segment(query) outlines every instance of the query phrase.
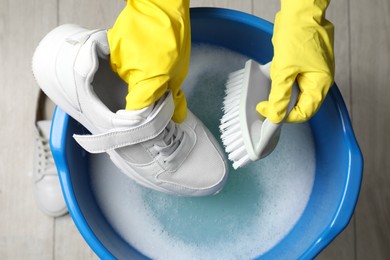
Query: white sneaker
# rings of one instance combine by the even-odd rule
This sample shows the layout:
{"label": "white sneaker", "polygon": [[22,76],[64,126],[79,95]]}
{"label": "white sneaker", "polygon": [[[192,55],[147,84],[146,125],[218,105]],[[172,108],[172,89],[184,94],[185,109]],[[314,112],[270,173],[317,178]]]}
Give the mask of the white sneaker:
{"label": "white sneaker", "polygon": [[92,153],[107,152],[115,164],[127,175],[143,186],[166,193],[188,196],[201,196],[214,194],[221,190],[227,178],[227,169],[226,162],[219,144],[204,125],[189,110],[186,120],[179,125],[171,121],[174,109],[173,96],[169,91],[154,105],[139,111],[130,111],[120,110],[124,105],[125,96],[118,98],[112,98],[108,96],[128,90],[122,81],[118,84],[118,78],[111,70],[108,62],[109,48],[105,30],[88,30],[75,25],[63,25],[50,32],[41,42],[35,52],[33,59],[33,71],[36,79],[41,88],[56,104],[90,131],[92,135],[75,136],[76,141],[85,149]]}
{"label": "white sneaker", "polygon": [[44,105],[48,99],[41,90],[39,95],[37,109],[35,124],[35,138],[33,171],[34,193],[37,203],[40,209],[49,216],[56,217],[62,216],[68,212],[61,188],[60,182],[51,152],[49,142],[51,124],[51,120],[45,120],[44,113]]}

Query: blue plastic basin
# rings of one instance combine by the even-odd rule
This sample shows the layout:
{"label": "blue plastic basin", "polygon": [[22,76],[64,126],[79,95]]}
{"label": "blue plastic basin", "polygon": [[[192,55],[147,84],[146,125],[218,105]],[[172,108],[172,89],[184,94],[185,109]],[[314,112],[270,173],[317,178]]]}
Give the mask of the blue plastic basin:
{"label": "blue plastic basin", "polygon": [[[320,110],[310,122],[315,144],[316,158],[316,169],[314,185],[308,204],[301,217],[289,233],[275,246],[259,258],[264,259],[309,259],[314,257],[330,243],[349,223],[357,201],[362,178],[363,158],[354,135],[346,107],[337,86],[334,84]],[[99,257],[106,259],[114,258],[139,259],[146,258],[120,237],[113,229],[101,212],[91,191],[88,168],[88,154],[75,143],[71,135],[84,131],[80,125],[61,110],[57,108],[54,115],[52,128],[51,145],[66,201],[71,215],[82,236]],[[260,62],[266,62],[272,60],[273,50],[271,41],[273,25],[259,18],[237,11],[215,8],[196,8],[191,10],[192,41],[212,44],[224,47],[250,57]]]}

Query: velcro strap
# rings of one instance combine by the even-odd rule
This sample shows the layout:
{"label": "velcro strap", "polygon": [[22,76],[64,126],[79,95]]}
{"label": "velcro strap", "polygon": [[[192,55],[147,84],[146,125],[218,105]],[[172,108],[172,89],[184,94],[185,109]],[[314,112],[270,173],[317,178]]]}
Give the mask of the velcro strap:
{"label": "velcro strap", "polygon": [[159,107],[152,111],[153,115],[148,121],[136,127],[125,129],[119,129],[100,134],[92,135],[73,135],[76,141],[87,151],[91,153],[103,153],[115,149],[144,142],[152,139],[159,135],[166,127],[171,120],[174,110],[174,104],[172,95],[170,92],[168,95]]}

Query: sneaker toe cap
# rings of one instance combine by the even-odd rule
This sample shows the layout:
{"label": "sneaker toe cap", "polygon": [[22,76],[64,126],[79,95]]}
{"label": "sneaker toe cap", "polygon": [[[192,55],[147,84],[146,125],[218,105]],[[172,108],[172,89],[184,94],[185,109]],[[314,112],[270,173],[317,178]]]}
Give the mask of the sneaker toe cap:
{"label": "sneaker toe cap", "polygon": [[196,144],[186,159],[186,160],[176,172],[167,172],[159,176],[159,179],[165,183],[161,184],[170,190],[174,189],[176,193],[183,195],[196,196],[204,196],[218,193],[222,188],[227,178],[227,168],[226,161],[217,142],[208,129],[200,124],[194,129],[197,135]]}
{"label": "sneaker toe cap", "polygon": [[67,213],[67,208],[62,192],[59,180],[57,176],[45,176],[44,178],[35,184],[35,196],[38,204],[41,210],[46,214],[50,216],[55,217],[61,216]]}

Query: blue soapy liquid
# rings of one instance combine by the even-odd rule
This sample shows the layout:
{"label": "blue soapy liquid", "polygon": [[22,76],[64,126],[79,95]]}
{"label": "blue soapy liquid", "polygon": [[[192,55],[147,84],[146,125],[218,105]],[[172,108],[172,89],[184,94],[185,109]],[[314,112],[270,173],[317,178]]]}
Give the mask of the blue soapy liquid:
{"label": "blue soapy liquid", "polygon": [[243,68],[248,58],[241,55],[232,55],[233,53],[226,54],[226,49],[221,48],[204,44],[198,44],[192,47],[192,52],[190,70],[186,80],[181,87],[187,98],[188,107],[208,128],[218,140],[220,140],[219,121],[223,115],[222,108],[222,104],[225,93],[225,85],[228,74]]}
{"label": "blue soapy liquid", "polygon": [[190,245],[203,246],[209,246],[218,242],[223,242],[227,235],[232,235],[239,232],[243,225],[250,225],[259,214],[261,207],[257,204],[262,200],[261,183],[258,183],[255,176],[248,174],[243,175],[233,174],[228,180],[224,189],[218,194],[214,196],[195,198],[177,197],[169,195],[163,195],[157,192],[145,190],[143,196],[145,203],[154,216],[170,237],[178,240]]}
{"label": "blue soapy liquid", "polygon": [[[284,125],[280,141],[274,152],[266,158],[235,171],[229,162],[229,177],[225,186],[221,192],[214,196],[195,198],[173,196],[147,189],[136,184],[113,166],[106,155],[96,155],[90,156],[91,183],[98,203],[107,219],[118,233],[131,245],[144,254],[154,259],[249,259],[263,254],[281,240],[294,225],[302,213],[309,199],[314,180],[315,163],[313,142],[310,128],[307,124]],[[189,109],[201,119],[219,141],[219,120],[222,116],[221,106],[224,95],[224,85],[228,74],[243,67],[247,58],[219,47],[207,45],[193,45],[191,63],[189,74],[182,88],[186,95]]]}

